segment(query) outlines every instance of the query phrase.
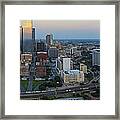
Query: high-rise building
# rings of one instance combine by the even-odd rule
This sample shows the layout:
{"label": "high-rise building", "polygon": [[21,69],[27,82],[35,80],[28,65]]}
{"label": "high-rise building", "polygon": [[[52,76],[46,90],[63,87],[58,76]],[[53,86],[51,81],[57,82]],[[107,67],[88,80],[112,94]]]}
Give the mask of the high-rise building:
{"label": "high-rise building", "polygon": [[99,66],[100,66],[100,49],[94,49],[92,53],[92,66],[96,65]]}
{"label": "high-rise building", "polygon": [[21,25],[20,27],[20,52],[22,55],[23,51],[23,29]]}
{"label": "high-rise building", "polygon": [[47,52],[37,52],[36,61],[36,78],[38,78],[46,76],[46,66],[48,55],[47,57]]}
{"label": "high-rise building", "polygon": [[63,69],[63,62],[61,58],[59,56],[56,60],[56,67],[58,71],[59,74],[61,74],[61,72]]}
{"label": "high-rise building", "polygon": [[24,52],[32,52],[34,50],[35,36],[35,28],[33,28],[32,21],[30,20],[22,20],[21,23],[21,27],[20,28],[21,32],[20,36],[21,40],[20,44],[21,42],[21,51]]}
{"label": "high-rise building", "polygon": [[55,47],[50,47],[48,50],[48,54],[49,58],[55,59],[58,58],[58,49]]}
{"label": "high-rise building", "polygon": [[46,37],[46,43],[48,48],[52,45],[53,41],[53,35],[51,34],[47,34]]}
{"label": "high-rise building", "polygon": [[69,58],[63,58],[63,70],[66,71],[70,70],[72,68],[70,67],[71,61],[70,63],[71,59]]}
{"label": "high-rise building", "polygon": [[37,52],[44,52],[46,49],[45,43],[42,41],[38,41],[37,44]]}

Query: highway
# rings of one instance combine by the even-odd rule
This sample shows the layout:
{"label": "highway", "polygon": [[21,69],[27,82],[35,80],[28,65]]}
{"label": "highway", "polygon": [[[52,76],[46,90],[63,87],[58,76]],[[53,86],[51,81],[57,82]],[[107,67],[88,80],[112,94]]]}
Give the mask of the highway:
{"label": "highway", "polygon": [[[93,80],[88,83],[84,85],[69,86],[65,87],[67,86],[63,87],[58,87],[53,89],[49,89],[45,91],[35,91],[29,92],[31,91],[26,92],[23,92],[20,94],[21,98],[29,98],[30,96],[30,98],[34,97],[47,96],[53,96],[62,94],[66,93],[70,93],[79,92],[77,91],[82,92],[92,92],[93,90],[93,93],[96,89],[97,88],[101,87],[100,86],[100,84],[98,83],[93,83],[91,82],[95,81],[95,79]],[[99,77],[96,79],[99,80]]]}

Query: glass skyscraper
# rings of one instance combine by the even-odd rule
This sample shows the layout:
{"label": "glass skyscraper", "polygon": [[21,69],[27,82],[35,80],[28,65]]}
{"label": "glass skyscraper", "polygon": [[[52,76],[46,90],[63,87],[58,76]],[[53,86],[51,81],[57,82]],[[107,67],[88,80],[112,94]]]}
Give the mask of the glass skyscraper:
{"label": "glass skyscraper", "polygon": [[33,52],[32,51],[34,50],[35,36],[35,28],[33,28],[33,25],[31,20],[23,20],[21,21],[20,32],[20,47],[21,53]]}

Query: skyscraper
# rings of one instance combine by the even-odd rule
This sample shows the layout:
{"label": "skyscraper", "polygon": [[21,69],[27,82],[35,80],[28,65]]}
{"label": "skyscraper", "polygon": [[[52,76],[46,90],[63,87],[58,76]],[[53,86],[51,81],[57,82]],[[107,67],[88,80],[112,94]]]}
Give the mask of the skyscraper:
{"label": "skyscraper", "polygon": [[[20,43],[21,52],[22,54],[29,53],[27,54],[31,53],[32,55],[32,62],[28,64],[27,63],[28,69],[25,69],[26,70],[30,71],[28,72],[28,76],[29,80],[28,87],[27,89],[31,91],[32,91],[32,80],[34,79],[35,75],[35,28],[32,27],[32,21],[30,20],[22,20],[21,23],[20,32],[21,30],[20,39],[21,40]],[[23,71],[24,69],[24,67],[26,66],[23,66]],[[22,69],[21,70],[22,72]]]}
{"label": "skyscraper", "polygon": [[21,46],[22,52],[32,52],[34,48],[33,45],[34,47],[35,33],[35,28],[32,28],[32,21],[30,20],[22,20],[21,23],[21,29],[20,27],[21,31],[21,36],[20,34],[21,42]]}
{"label": "skyscraper", "polygon": [[23,53],[23,29],[21,25],[20,28],[20,53]]}
{"label": "skyscraper", "polygon": [[98,49],[94,49],[92,53],[92,66],[96,65],[100,66],[100,50]]}
{"label": "skyscraper", "polygon": [[47,34],[46,39],[46,43],[48,48],[52,45],[53,41],[53,35],[51,34]]}
{"label": "skyscraper", "polygon": [[63,58],[63,70],[66,71],[70,70],[71,69],[70,64],[71,59],[69,58]]}

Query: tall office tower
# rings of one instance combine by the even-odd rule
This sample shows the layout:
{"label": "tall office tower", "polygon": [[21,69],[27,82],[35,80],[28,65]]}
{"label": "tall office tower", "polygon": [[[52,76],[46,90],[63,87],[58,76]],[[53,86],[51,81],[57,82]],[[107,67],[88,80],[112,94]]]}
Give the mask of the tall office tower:
{"label": "tall office tower", "polygon": [[20,28],[22,32],[21,31],[21,36],[20,37],[23,42],[21,42],[23,47],[23,52],[32,52],[34,48],[33,46],[35,38],[35,28],[31,28],[34,27],[32,25],[32,21],[30,20],[22,20],[21,23],[21,28]]}
{"label": "tall office tower", "polygon": [[46,50],[46,47],[44,42],[40,41],[38,41],[37,44],[37,52],[41,52]]}
{"label": "tall office tower", "polygon": [[69,58],[63,58],[63,70],[66,71],[70,70],[72,68],[70,67],[71,61],[70,63],[71,59]]}
{"label": "tall office tower", "polygon": [[32,55],[32,60],[31,64],[28,64],[28,65],[29,71],[28,69],[29,73],[29,77],[28,90],[31,91],[32,91],[32,81],[35,77],[35,28],[32,27],[32,21],[30,20],[22,20],[21,22],[21,26],[23,30],[23,36],[20,37],[23,38],[23,53],[31,53]]}
{"label": "tall office tower", "polygon": [[35,40],[35,28],[32,28],[32,40],[36,41]]}
{"label": "tall office tower", "polygon": [[23,29],[21,25],[20,27],[20,52],[22,55],[23,51]]}
{"label": "tall office tower", "polygon": [[48,54],[49,58],[56,59],[54,58],[58,58],[58,49],[55,47],[50,47],[48,50]]}
{"label": "tall office tower", "polygon": [[53,41],[53,35],[51,34],[47,34],[46,39],[46,43],[48,48],[52,45]]}
{"label": "tall office tower", "polygon": [[92,66],[96,65],[100,66],[100,49],[94,49],[92,53]]}

